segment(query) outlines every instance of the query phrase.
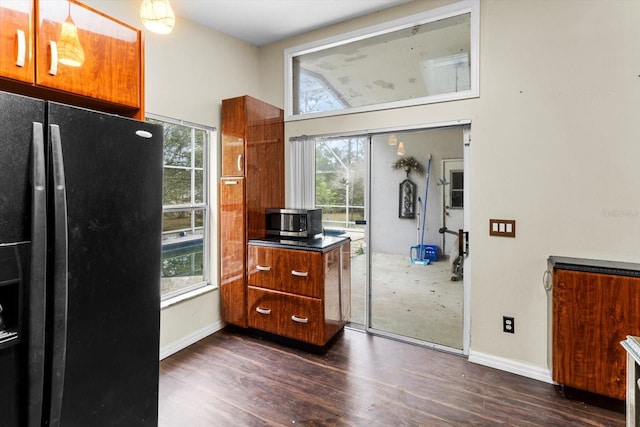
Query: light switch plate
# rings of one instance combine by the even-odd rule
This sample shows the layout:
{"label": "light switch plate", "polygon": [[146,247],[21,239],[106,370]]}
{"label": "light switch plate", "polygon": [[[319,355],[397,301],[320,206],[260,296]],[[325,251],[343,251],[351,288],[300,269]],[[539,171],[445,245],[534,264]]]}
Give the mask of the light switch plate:
{"label": "light switch plate", "polygon": [[491,236],[514,237],[516,230],[515,220],[499,219],[489,219],[489,233]]}

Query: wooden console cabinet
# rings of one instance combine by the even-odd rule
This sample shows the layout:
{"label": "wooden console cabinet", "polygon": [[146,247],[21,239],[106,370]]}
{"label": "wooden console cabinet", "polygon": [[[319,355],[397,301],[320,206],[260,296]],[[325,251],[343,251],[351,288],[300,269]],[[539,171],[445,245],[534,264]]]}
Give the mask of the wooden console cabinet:
{"label": "wooden console cabinet", "polygon": [[247,328],[247,240],[264,237],[266,225],[265,209],[284,206],[284,133],[283,110],[248,96],[244,96],[222,101],[221,135],[222,139],[222,176],[220,186],[220,213],[219,217],[221,262],[220,269],[220,291],[222,319],[228,323]]}
{"label": "wooden console cabinet", "polygon": [[640,264],[588,260],[563,257],[550,257],[549,262],[552,273],[552,363],[553,380],[562,385],[624,400],[626,388],[626,354],[620,343],[629,335],[640,335]]}
{"label": "wooden console cabinet", "polygon": [[318,346],[323,346],[341,330],[350,317],[350,239],[345,239],[340,241],[330,243],[326,248],[306,249],[293,249],[284,245],[264,246],[264,242],[249,241],[248,278],[248,326],[253,328]]}
{"label": "wooden console cabinet", "polygon": [[[142,32],[74,0],[68,1],[21,0],[8,1],[0,0],[0,90],[51,100],[137,118],[144,119],[143,66]],[[84,51],[84,62],[78,68],[56,61],[57,50],[62,24],[69,15],[77,28],[79,41]]]}

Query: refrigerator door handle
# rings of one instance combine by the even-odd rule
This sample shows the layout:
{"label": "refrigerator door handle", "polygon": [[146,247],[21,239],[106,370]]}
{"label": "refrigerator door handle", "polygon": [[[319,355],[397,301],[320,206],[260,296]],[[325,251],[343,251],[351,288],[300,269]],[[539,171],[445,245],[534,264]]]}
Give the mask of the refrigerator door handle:
{"label": "refrigerator door handle", "polygon": [[46,267],[46,172],[43,123],[33,122],[32,127],[32,162],[31,175],[32,195],[31,218],[31,250],[29,294],[28,361],[29,368],[28,409],[28,427],[35,427],[40,426],[42,421],[44,382],[45,336]]}
{"label": "refrigerator door handle", "polygon": [[53,278],[53,337],[51,361],[52,366],[50,412],[49,418],[51,426],[57,426],[60,421],[65,376],[67,328],[68,286],[68,245],[67,222],[67,210],[64,167],[60,129],[58,125],[51,124],[49,128],[52,158],[53,190],[54,241]]}

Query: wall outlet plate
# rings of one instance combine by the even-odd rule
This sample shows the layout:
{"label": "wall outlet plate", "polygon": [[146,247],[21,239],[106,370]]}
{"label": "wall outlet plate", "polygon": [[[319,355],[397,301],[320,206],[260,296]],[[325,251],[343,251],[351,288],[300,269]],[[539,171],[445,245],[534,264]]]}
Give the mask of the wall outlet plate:
{"label": "wall outlet plate", "polygon": [[514,317],[503,316],[503,332],[508,333],[515,333],[515,324]]}

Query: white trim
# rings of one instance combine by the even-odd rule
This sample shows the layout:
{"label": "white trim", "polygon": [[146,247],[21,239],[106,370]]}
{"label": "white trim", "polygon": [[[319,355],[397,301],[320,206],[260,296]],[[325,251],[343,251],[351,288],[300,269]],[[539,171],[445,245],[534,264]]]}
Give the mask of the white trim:
{"label": "white trim", "polygon": [[210,284],[201,286],[191,291],[186,292],[179,294],[174,297],[168,298],[161,302],[161,309],[164,309],[182,302],[191,299],[195,298],[201,295],[218,289],[217,285]]}
{"label": "white trim", "polygon": [[214,323],[191,333],[185,336],[180,339],[169,344],[160,349],[159,358],[161,360],[172,355],[206,337],[220,330],[225,326],[220,320]]}
{"label": "white trim", "polygon": [[520,362],[509,359],[474,351],[470,351],[468,360],[473,363],[479,364],[526,377],[552,384],[556,384],[553,380],[550,370],[538,366]]}
{"label": "white trim", "polygon": [[296,136],[290,137],[289,140],[320,138],[344,138],[362,136],[373,136],[382,134],[411,131],[416,130],[423,130],[441,128],[452,127],[466,125],[471,125],[471,119],[460,119],[441,122],[435,122],[423,124],[405,125],[381,128],[365,129],[345,132],[327,133],[310,135]]}
{"label": "white trim", "polygon": [[[473,235],[471,231],[471,161],[470,156],[471,152],[470,148],[471,142],[471,123],[463,125],[463,149],[464,175],[463,179],[464,183],[463,204],[463,227],[464,231],[469,233],[469,242]],[[469,246],[469,255],[463,255],[463,354],[469,355],[471,340],[471,248],[471,243]]]}
{"label": "white trim", "polygon": [[[463,0],[455,3],[368,27],[347,33],[284,49],[284,102],[285,122],[379,110],[473,98],[479,97],[479,76],[480,60],[479,51],[480,43],[479,39],[480,31],[480,0]],[[470,61],[471,71],[470,80],[471,90],[453,93],[415,98],[327,112],[293,115],[293,58],[305,54],[400,30],[415,25],[420,25],[455,16],[470,13]]]}

